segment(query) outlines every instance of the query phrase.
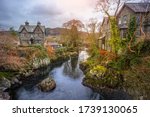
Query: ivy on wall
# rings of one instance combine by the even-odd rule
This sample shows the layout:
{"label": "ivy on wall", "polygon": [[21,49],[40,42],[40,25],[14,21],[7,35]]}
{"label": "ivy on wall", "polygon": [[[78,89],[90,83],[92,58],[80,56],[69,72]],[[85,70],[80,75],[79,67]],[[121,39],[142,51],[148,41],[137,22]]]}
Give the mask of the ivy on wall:
{"label": "ivy on wall", "polygon": [[116,54],[117,54],[121,47],[121,42],[120,35],[117,23],[117,21],[116,17],[110,17],[110,23],[111,37],[109,42],[111,47],[112,47],[112,51]]}

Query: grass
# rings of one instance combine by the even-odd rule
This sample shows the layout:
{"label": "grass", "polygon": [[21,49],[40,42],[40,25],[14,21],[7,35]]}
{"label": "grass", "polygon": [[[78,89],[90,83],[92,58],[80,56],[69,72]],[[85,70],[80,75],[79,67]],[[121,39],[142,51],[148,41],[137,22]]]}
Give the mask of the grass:
{"label": "grass", "polygon": [[0,78],[4,78],[2,77],[9,79],[10,79],[17,73],[13,72],[0,72]]}

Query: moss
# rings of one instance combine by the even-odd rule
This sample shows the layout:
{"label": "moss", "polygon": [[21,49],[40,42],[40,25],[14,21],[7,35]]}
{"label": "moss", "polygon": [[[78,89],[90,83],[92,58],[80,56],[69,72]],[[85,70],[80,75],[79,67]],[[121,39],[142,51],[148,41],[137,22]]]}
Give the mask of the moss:
{"label": "moss", "polygon": [[93,76],[94,75],[99,78],[103,77],[103,76],[106,72],[107,68],[103,66],[99,65],[98,64],[97,66],[93,67],[94,68],[90,70],[90,72]]}
{"label": "moss", "polygon": [[91,70],[87,72],[86,76],[85,81],[87,84],[88,85],[92,85],[93,87],[97,87],[102,88],[100,87],[116,88],[121,87],[121,86],[123,82],[123,78],[120,72],[121,71],[114,70],[116,69],[108,68],[107,68],[103,66],[98,65],[95,67],[92,68],[94,69],[89,69]]}
{"label": "moss", "polygon": [[0,72],[0,78],[4,78],[2,77],[9,79],[10,79],[17,73],[13,72]]}

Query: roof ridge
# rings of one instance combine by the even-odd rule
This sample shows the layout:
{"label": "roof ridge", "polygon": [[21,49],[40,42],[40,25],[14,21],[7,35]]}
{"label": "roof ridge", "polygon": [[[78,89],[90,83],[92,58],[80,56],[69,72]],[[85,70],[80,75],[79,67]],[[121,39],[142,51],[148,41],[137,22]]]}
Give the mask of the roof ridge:
{"label": "roof ridge", "polygon": [[149,2],[137,2],[135,3],[124,3],[127,4],[145,4],[149,3],[150,4]]}
{"label": "roof ridge", "polygon": [[[139,2],[141,3],[125,3],[125,6],[129,8],[135,12],[145,12],[145,7],[146,5],[150,5],[150,3],[143,3]],[[150,10],[149,8],[148,11]]]}

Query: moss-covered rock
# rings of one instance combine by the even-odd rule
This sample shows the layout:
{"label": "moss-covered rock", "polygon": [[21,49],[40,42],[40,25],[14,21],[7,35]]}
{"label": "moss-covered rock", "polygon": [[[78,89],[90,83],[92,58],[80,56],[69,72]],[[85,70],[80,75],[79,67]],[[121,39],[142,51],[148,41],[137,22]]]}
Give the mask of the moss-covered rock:
{"label": "moss-covered rock", "polygon": [[98,65],[94,67],[92,67],[94,68],[90,70],[90,74],[93,76],[97,77],[98,78],[103,78],[106,72],[107,68],[103,66],[99,65]]}
{"label": "moss-covered rock", "polygon": [[56,83],[55,82],[52,78],[49,77],[45,79],[37,85],[40,90],[44,92],[47,92],[52,90],[56,87]]}
{"label": "moss-covered rock", "polygon": [[113,88],[117,87],[123,83],[123,78],[120,72],[111,68],[107,68],[103,66],[99,65],[97,65],[86,74],[84,82],[85,82],[97,87],[98,88],[104,87]]}

